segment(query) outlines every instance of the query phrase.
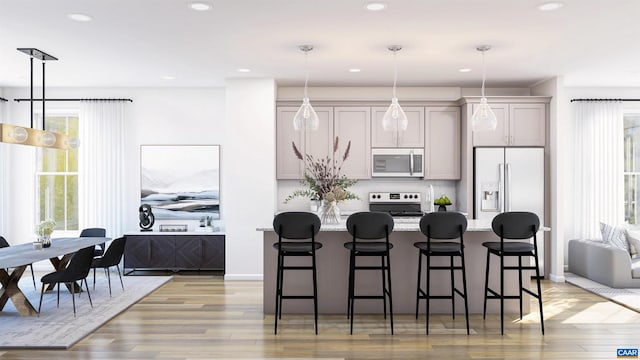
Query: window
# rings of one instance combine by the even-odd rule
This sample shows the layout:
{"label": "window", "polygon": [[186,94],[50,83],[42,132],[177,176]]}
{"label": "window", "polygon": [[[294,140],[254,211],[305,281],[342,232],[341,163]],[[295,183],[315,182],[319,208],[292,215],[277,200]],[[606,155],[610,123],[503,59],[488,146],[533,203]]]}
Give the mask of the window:
{"label": "window", "polygon": [[640,112],[625,113],[624,118],[624,191],[625,197],[624,201],[625,211],[625,220],[630,224],[640,224],[640,215],[638,207],[640,203]]}
{"label": "window", "polygon": [[[38,221],[52,219],[56,221],[56,230],[78,230],[78,150],[74,149],[66,151],[42,148],[39,152],[39,158],[36,176],[38,210]],[[66,112],[53,115],[47,115],[45,120],[46,129],[71,136],[78,137],[78,113]]]}

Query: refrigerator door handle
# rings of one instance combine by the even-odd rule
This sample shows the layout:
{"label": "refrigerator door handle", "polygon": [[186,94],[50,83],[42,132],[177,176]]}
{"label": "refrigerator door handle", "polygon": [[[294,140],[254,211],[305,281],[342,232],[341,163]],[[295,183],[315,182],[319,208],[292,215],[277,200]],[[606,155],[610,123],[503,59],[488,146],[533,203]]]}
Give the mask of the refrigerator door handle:
{"label": "refrigerator door handle", "polygon": [[507,163],[506,166],[506,175],[505,173],[506,179],[506,189],[505,193],[506,197],[506,204],[507,210],[505,211],[510,211],[512,210],[511,205],[511,198],[510,194],[511,190],[511,167],[509,163]]}
{"label": "refrigerator door handle", "polygon": [[498,209],[500,213],[504,212],[505,198],[505,194],[504,189],[505,191],[504,174],[504,166],[503,164],[499,164],[499,209]]}

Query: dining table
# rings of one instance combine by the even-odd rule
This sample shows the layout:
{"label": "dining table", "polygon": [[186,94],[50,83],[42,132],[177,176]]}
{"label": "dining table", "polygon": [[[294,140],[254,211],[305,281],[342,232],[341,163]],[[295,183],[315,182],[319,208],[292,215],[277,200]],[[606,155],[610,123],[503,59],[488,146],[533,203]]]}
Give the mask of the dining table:
{"label": "dining table", "polygon": [[[10,299],[21,316],[30,316],[38,313],[18,285],[20,279],[29,264],[48,259],[56,271],[66,268],[74,253],[81,249],[110,241],[110,238],[102,237],[67,237],[51,239],[51,247],[36,249],[32,243],[25,243],[4,248],[0,248],[0,286],[0,314]],[[79,292],[81,287],[76,283],[66,286],[70,291]],[[54,289],[51,284],[47,290]]]}

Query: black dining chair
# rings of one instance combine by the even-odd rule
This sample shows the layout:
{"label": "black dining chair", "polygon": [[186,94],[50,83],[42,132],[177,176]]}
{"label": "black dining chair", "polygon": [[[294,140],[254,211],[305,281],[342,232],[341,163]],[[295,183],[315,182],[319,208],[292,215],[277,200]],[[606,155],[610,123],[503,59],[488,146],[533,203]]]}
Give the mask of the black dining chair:
{"label": "black dining chair", "polygon": [[[394,227],[394,220],[388,213],[378,212],[357,212],[348,217],[346,225],[348,231],[353,240],[342,245],[350,252],[348,298],[347,315],[350,320],[350,333],[353,334],[354,303],[356,299],[376,299],[383,300],[383,313],[386,320],[387,308],[387,297],[389,302],[389,307],[391,334],[394,334],[393,321],[393,308],[391,283],[390,252],[394,245],[389,242],[389,236]],[[355,275],[357,270],[380,270],[382,279],[382,295],[355,295]],[[380,266],[362,265],[357,265],[355,260],[359,257],[380,257]]]}
{"label": "black dining chair", "polygon": [[[9,247],[10,245],[6,239],[4,237],[0,236],[0,248],[2,248]],[[31,265],[30,263],[29,265],[31,272],[34,288],[37,292],[37,288],[35,280],[35,276],[32,263]]]}
{"label": "black dining chair", "polygon": [[[106,235],[106,230],[103,228],[86,228],[81,231],[80,236],[81,237],[105,237]],[[95,245],[94,256],[102,256],[104,253],[105,247],[105,243],[100,244]]]}
{"label": "black dining chair", "polygon": [[74,317],[76,316],[75,299],[74,292],[75,287],[74,285],[76,281],[80,281],[80,291],[82,291],[82,281],[83,279],[91,307],[93,307],[88,285],[86,279],[88,275],[93,258],[94,251],[94,247],[90,246],[79,250],[73,255],[67,267],[63,269],[47,274],[41,278],[42,287],[38,311],[38,316],[40,313],[45,286],[49,284],[57,284],[57,306],[59,307],[60,284],[63,283],[69,286],[71,290],[73,305]]}
{"label": "black dining chair", "polygon": [[105,269],[107,276],[109,287],[110,298],[111,296],[110,268],[115,266],[117,269],[123,291],[124,291],[124,287],[121,274],[119,267],[124,252],[126,241],[126,237],[122,237],[112,241],[102,257],[98,257],[94,258],[91,264],[91,268],[93,269],[93,286],[95,290],[96,269],[99,268]]}
{"label": "black dining chair", "polygon": [[[483,319],[486,317],[487,299],[500,299],[501,334],[504,334],[504,299],[519,299],[521,320],[523,315],[523,291],[538,299],[542,334],[544,335],[544,324],[541,287],[540,280],[537,238],[536,234],[540,226],[540,221],[536,214],[529,212],[507,212],[497,215],[492,222],[493,232],[500,238],[500,242],[485,242],[481,244],[487,248],[487,259],[486,264]],[[500,293],[489,287],[490,254],[498,256],[500,260]],[[505,270],[518,270],[519,295],[504,295],[504,280]],[[524,287],[522,282],[523,270],[536,270],[537,294]],[[505,266],[504,257],[518,257],[518,266]],[[535,266],[523,265],[522,257],[534,258]],[[534,242],[516,241],[505,241],[505,239],[523,240],[532,238]]]}
{"label": "black dining chair", "polygon": [[[316,261],[316,250],[322,248],[323,244],[315,241],[315,237],[318,233],[321,226],[321,222],[317,215],[307,212],[286,212],[278,214],[274,219],[273,224],[274,230],[278,236],[278,242],[272,245],[278,252],[276,293],[274,318],[275,316],[274,334],[277,334],[278,319],[281,318],[283,299],[312,299],[314,308],[315,334],[318,330],[317,282]],[[283,295],[284,270],[312,270],[312,275],[313,295]],[[285,257],[293,257],[298,257],[302,256],[311,257],[311,266],[301,266],[285,265]]]}

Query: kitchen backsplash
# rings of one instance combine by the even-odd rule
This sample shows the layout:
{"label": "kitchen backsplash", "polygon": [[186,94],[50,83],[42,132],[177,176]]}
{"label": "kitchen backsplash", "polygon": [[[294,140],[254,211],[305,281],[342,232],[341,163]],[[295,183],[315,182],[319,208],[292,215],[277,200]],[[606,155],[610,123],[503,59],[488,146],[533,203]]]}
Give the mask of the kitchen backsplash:
{"label": "kitchen backsplash", "polygon": [[[420,192],[422,196],[422,211],[429,210],[427,195],[428,196],[429,185],[433,185],[436,199],[442,195],[446,195],[452,202],[451,210],[457,209],[456,188],[457,181],[441,180],[396,179],[376,179],[372,180],[361,180],[348,190],[360,196],[360,200],[349,200],[341,202],[339,208],[345,212],[368,211],[368,196],[369,192]],[[277,204],[277,211],[308,211],[310,206],[310,201],[306,198],[296,198],[285,204],[284,201],[294,190],[302,188],[299,181],[295,180],[277,180],[277,185],[278,189]]]}

